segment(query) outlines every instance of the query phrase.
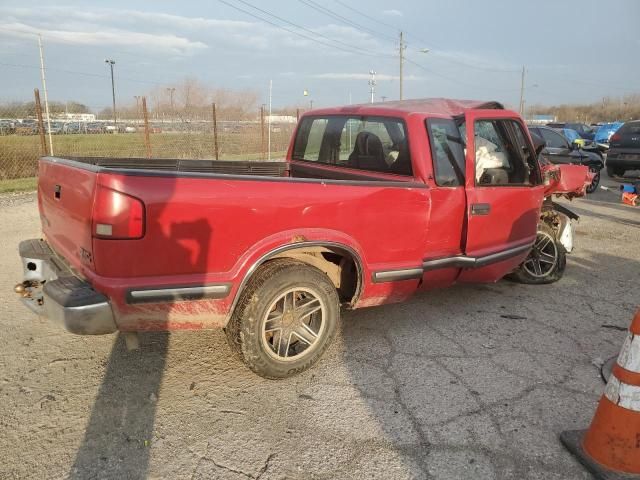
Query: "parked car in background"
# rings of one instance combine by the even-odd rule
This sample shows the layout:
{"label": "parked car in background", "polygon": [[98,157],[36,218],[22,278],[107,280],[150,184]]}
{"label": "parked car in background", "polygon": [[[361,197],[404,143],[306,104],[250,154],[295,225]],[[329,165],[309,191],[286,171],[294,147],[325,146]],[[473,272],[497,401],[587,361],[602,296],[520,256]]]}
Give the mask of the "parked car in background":
{"label": "parked car in background", "polygon": [[583,139],[578,132],[572,129],[564,127],[566,128],[558,129],[567,140],[571,144],[576,144],[582,147],[591,143],[591,141]]}
{"label": "parked car in background", "polygon": [[56,134],[60,134],[63,133],[63,129],[64,125],[62,122],[45,122],[44,124],[46,133]]}
{"label": "parked car in background", "polygon": [[594,151],[587,150],[582,148],[579,143],[572,143],[562,134],[558,131],[549,127],[534,125],[529,125],[528,127],[531,133],[536,134],[544,140],[546,147],[543,151],[543,155],[552,163],[557,164],[569,164],[584,165],[588,167],[590,171],[594,173],[592,181],[587,188],[587,193],[593,193],[597,188],[600,181],[601,171],[604,166],[604,162],[600,154]]}
{"label": "parked car in background", "polygon": [[129,125],[125,127],[124,130],[125,133],[133,133],[137,132],[137,128],[134,126]]}
{"label": "parked car in background", "polygon": [[96,122],[91,122],[93,123],[88,123],[86,126],[86,133],[93,134],[100,134],[105,132],[104,126],[102,123]]}
{"label": "parked car in background", "polygon": [[595,129],[592,127],[583,123],[565,123],[564,128],[573,130],[577,132],[582,139],[593,141],[595,134]]}
{"label": "parked car in background", "polygon": [[0,120],[0,135],[6,135],[13,134],[15,131],[15,123],[13,120],[9,120],[3,119],[4,120]]}
{"label": "parked car in background", "polygon": [[79,122],[69,122],[64,125],[63,129],[63,133],[68,134],[74,134],[85,133],[86,128],[86,124]]}
{"label": "parked car in background", "polygon": [[625,122],[610,138],[610,147],[607,156],[606,164],[608,176],[623,176],[626,171],[635,170],[640,170],[640,120]]}
{"label": "parked car in background", "polygon": [[569,128],[564,128],[559,132],[563,134],[570,144],[574,144],[580,147],[581,149],[595,153],[604,161],[603,153],[605,150],[597,145],[594,141],[583,138],[576,131]]}
{"label": "parked car in background", "polygon": [[16,123],[15,129],[15,133],[19,135],[34,135],[38,133],[38,126],[36,120],[32,119],[24,119],[17,124]]}
{"label": "parked car in background", "polygon": [[623,122],[614,122],[610,123],[606,123],[598,127],[594,139],[595,143],[600,145],[604,145],[608,147],[610,141],[610,137],[617,132],[619,128],[623,126]]}

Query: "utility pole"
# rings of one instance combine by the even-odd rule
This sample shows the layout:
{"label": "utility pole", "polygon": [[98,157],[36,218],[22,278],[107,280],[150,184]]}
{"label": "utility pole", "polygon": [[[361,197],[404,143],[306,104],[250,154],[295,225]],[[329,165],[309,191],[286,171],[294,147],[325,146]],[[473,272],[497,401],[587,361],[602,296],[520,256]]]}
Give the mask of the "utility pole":
{"label": "utility pole", "polygon": [[114,126],[116,128],[114,133],[117,133],[117,127],[116,104],[115,95],[114,72],[114,66],[116,62],[112,59],[105,59],[105,63],[107,63],[110,67],[111,76],[112,90],[112,100],[113,114]]}
{"label": "utility pole", "polygon": [[174,108],[174,93],[176,89],[173,87],[169,87],[165,89],[169,92],[170,96],[170,102],[171,112],[173,116]]}
{"label": "utility pole", "polygon": [[404,32],[400,31],[399,50],[399,99],[403,101],[403,77],[404,55],[404,50],[406,49],[406,45],[404,43],[403,37],[403,33]]}
{"label": "utility pole", "polygon": [[269,98],[268,109],[269,115],[267,125],[268,123],[268,161],[271,161],[271,133],[272,111],[272,93],[273,83],[270,79],[269,86]]}
{"label": "utility pole", "polygon": [[47,120],[47,124],[49,144],[49,151],[50,155],[54,156],[53,147],[51,130],[50,111],[49,113],[48,94],[46,84],[45,70],[44,63],[44,56],[43,52],[42,39],[41,35],[38,35],[38,41],[40,57],[41,71],[41,78],[43,86],[44,95],[45,103],[45,109]]}
{"label": "utility pole", "polygon": [[525,99],[524,101],[525,87],[525,68],[524,65],[522,69],[521,80],[520,102],[519,109],[519,111],[520,115],[524,115],[524,105]]}
{"label": "utility pole", "polygon": [[369,75],[370,73],[370,78],[368,82],[370,89],[370,103],[374,103],[374,99],[376,82],[375,77],[376,73],[374,70],[370,70]]}
{"label": "utility pole", "polygon": [[136,100],[136,117],[139,117],[140,113],[140,108],[139,103],[141,96],[137,95],[134,96],[134,97]]}

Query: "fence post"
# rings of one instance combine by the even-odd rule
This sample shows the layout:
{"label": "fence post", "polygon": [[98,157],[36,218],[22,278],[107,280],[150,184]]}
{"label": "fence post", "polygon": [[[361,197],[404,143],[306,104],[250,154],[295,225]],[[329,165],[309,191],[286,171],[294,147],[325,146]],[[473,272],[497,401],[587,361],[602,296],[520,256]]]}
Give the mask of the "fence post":
{"label": "fence post", "polygon": [[298,124],[299,120],[300,114],[300,109],[298,108],[296,108],[296,121]]}
{"label": "fence post", "polygon": [[264,131],[265,120],[264,109],[264,105],[262,105],[260,109],[261,141],[261,158],[263,161],[267,158],[266,157],[265,132]]}
{"label": "fence post", "polygon": [[216,104],[214,103],[216,102],[212,103],[212,112],[213,130],[214,140],[215,158],[216,160],[220,160],[219,159],[218,134],[217,129]]}
{"label": "fence post", "polygon": [[144,123],[144,135],[146,151],[147,159],[152,157],[151,145],[150,140],[149,129],[148,114],[146,102],[146,96],[142,96],[142,104]]}
{"label": "fence post", "polygon": [[42,109],[40,101],[39,89],[35,88],[34,90],[35,102],[35,107],[38,123],[38,130],[40,139],[41,147],[41,151],[43,156],[47,156],[49,154],[46,140],[45,135],[43,118],[42,113]]}

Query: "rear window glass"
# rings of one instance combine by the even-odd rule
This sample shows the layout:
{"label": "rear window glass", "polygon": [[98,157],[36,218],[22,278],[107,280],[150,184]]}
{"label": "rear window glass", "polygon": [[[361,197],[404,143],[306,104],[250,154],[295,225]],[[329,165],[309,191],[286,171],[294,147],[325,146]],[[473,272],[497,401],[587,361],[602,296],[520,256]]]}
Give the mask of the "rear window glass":
{"label": "rear window glass", "polygon": [[625,124],[619,129],[618,133],[623,134],[640,134],[640,122],[630,122]]}
{"label": "rear window glass", "polygon": [[356,169],[404,175],[412,175],[412,170],[405,125],[401,119],[381,117],[328,116],[330,117],[307,117],[302,120],[298,129],[294,145],[293,159],[347,167]]}

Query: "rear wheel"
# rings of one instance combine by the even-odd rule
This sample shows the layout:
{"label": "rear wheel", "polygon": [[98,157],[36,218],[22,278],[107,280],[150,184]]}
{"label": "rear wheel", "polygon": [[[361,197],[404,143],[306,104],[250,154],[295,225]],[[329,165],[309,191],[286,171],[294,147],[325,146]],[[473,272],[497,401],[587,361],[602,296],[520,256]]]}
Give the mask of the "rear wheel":
{"label": "rear wheel", "polygon": [[600,173],[600,169],[596,167],[589,167],[589,171],[593,173],[594,173],[594,177],[591,183],[587,186],[586,191],[588,193],[593,193],[597,188],[599,184],[601,175]]}
{"label": "rear wheel", "polygon": [[563,276],[566,266],[566,251],[564,247],[558,239],[553,229],[545,223],[541,223],[538,227],[538,230],[535,243],[529,255],[521,265],[508,277],[521,283],[530,284],[546,284],[556,282]]}
{"label": "rear wheel", "polygon": [[243,292],[233,315],[225,331],[232,348],[255,374],[268,378],[284,378],[302,372],[317,362],[335,337],[340,314],[339,299],[334,285],[323,272],[304,263],[288,259],[280,259],[269,262],[259,269]]}
{"label": "rear wheel", "polygon": [[607,166],[606,168],[608,176],[610,177],[614,177],[618,176],[622,177],[625,173],[625,168]]}

